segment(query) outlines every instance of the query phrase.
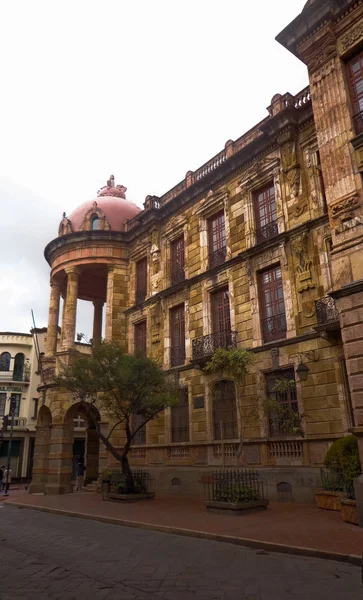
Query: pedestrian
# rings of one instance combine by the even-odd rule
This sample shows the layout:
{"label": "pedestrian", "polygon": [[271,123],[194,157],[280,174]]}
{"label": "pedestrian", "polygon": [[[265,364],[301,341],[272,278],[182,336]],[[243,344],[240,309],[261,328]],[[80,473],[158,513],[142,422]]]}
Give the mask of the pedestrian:
{"label": "pedestrian", "polygon": [[85,466],[82,460],[81,460],[77,463],[76,472],[76,491],[81,490],[83,483],[85,470]]}
{"label": "pedestrian", "polygon": [[12,475],[12,471],[10,468],[8,472],[7,466],[3,471],[3,490],[9,489],[11,481]]}

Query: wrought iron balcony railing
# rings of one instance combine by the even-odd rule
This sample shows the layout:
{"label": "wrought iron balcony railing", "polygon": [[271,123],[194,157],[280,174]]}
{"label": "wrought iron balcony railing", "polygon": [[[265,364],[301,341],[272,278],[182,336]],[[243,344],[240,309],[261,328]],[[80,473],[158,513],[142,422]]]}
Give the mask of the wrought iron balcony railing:
{"label": "wrought iron balcony railing", "polygon": [[135,300],[136,304],[138,304],[142,303],[145,299],[147,294],[146,290],[137,290],[135,294]]}
{"label": "wrought iron balcony railing", "polygon": [[171,272],[170,281],[171,279],[171,285],[174,285],[181,282],[185,280],[185,273],[184,269],[179,269]]}
{"label": "wrought iron balcony railing", "polygon": [[328,296],[315,301],[315,305],[318,324],[319,326],[323,326],[335,324],[339,323],[339,313],[336,307],[334,299]]}
{"label": "wrought iron balcony railing", "polygon": [[282,312],[281,314],[266,318],[261,320],[262,329],[263,341],[268,342],[285,338],[287,329],[286,314]]}
{"label": "wrought iron balcony railing", "polygon": [[192,356],[193,360],[201,359],[213,355],[213,354],[217,348],[223,348],[236,347],[237,332],[228,330],[229,331],[222,331],[197,338],[192,341]]}
{"label": "wrought iron balcony railing", "polygon": [[170,363],[171,367],[179,366],[184,364],[185,362],[185,346],[178,346],[170,348]]}
{"label": "wrought iron balcony railing", "polygon": [[220,265],[224,263],[226,259],[226,247],[217,250],[213,252],[209,253],[209,267],[210,269]]}
{"label": "wrought iron balcony railing", "polygon": [[261,243],[274,237],[279,234],[278,233],[278,225],[277,221],[273,221],[269,223],[260,228],[256,229],[256,240],[257,244]]}
{"label": "wrought iron balcony railing", "polygon": [[363,112],[360,112],[353,116],[353,118],[355,131],[357,135],[363,133]]}
{"label": "wrought iron balcony railing", "polygon": [[21,373],[19,374],[7,371],[5,372],[0,372],[0,381],[12,381],[29,383],[30,379],[30,377],[28,373]]}

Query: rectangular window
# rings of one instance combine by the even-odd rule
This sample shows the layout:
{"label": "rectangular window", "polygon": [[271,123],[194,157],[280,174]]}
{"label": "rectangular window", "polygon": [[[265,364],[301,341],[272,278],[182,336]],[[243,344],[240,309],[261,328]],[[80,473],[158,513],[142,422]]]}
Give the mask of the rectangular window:
{"label": "rectangular window", "polygon": [[136,305],[144,301],[146,297],[147,293],[147,258],[145,257],[136,263]]}
{"label": "rectangular window", "polygon": [[230,316],[230,312],[229,293],[228,289],[224,289],[218,291],[211,294],[212,327],[213,333],[219,333],[223,332],[230,331],[231,327]]}
{"label": "rectangular window", "polygon": [[350,60],[347,65],[351,99],[352,102],[353,118],[356,134],[359,134],[363,132],[363,51],[362,51]]}
{"label": "rectangular window", "polygon": [[188,390],[187,388],[183,388],[180,392],[180,398],[179,405],[171,407],[171,436],[172,442],[189,442],[189,413]]}
{"label": "rectangular window", "polygon": [[268,342],[285,338],[287,329],[283,290],[281,268],[280,266],[276,266],[260,273],[260,308],[262,332],[263,341]]}
{"label": "rectangular window", "polygon": [[145,419],[143,415],[133,414],[131,421],[132,421],[131,426],[132,432],[138,430],[134,437],[132,441],[132,445],[146,445],[146,423],[139,429],[138,429]]}
{"label": "rectangular window", "polygon": [[0,393],[0,417],[5,415],[6,403],[6,397],[7,399],[6,393]]}
{"label": "rectangular window", "polygon": [[185,361],[185,312],[184,303],[170,310],[170,335],[171,339],[170,360],[170,366],[176,366],[183,365]]}
{"label": "rectangular window", "polygon": [[135,324],[134,329],[134,346],[135,354],[139,354],[146,357],[147,351],[147,325],[146,320],[139,323]]}
{"label": "rectangular window", "polygon": [[212,268],[225,262],[226,256],[226,242],[225,219],[224,211],[221,212],[208,219],[208,240],[209,262],[209,268]]}
{"label": "rectangular window", "polygon": [[179,237],[170,244],[171,264],[171,269],[170,273],[171,281],[171,285],[174,285],[180,282],[185,280],[185,273],[184,269],[185,265],[184,240],[184,234]]}
{"label": "rectangular window", "polygon": [[254,194],[254,204],[256,223],[256,242],[260,243],[277,235],[278,233],[277,214],[274,184],[270,184]]}
{"label": "rectangular window", "polygon": [[271,437],[291,435],[295,435],[299,433],[299,415],[296,391],[294,369],[286,369],[286,370],[274,372],[266,375],[266,391],[268,403],[270,403],[269,416],[269,433]]}

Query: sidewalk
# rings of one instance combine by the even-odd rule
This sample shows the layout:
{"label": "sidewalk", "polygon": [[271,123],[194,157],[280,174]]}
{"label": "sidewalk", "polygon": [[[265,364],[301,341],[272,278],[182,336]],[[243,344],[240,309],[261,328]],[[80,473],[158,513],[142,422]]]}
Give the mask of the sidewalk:
{"label": "sidewalk", "polygon": [[343,522],[338,512],[319,510],[314,505],[290,503],[270,503],[267,510],[239,516],[221,515],[207,513],[202,499],[158,494],[155,499],[123,504],[104,500],[101,494],[82,492],[58,496],[32,495],[22,490],[12,491],[3,504],[7,504],[73,516],[98,520],[111,523],[152,529],[173,533],[223,541],[275,551],[314,556],[336,560],[343,560],[360,564],[363,551],[363,529]]}

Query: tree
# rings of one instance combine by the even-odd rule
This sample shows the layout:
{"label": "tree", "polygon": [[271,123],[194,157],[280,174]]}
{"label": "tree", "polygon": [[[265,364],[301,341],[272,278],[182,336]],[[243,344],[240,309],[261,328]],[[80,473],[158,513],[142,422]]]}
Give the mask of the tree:
{"label": "tree", "polygon": [[[157,416],[164,409],[177,403],[178,389],[165,372],[151,359],[143,356],[127,354],[116,342],[103,342],[93,349],[92,355],[80,356],[68,366],[63,365],[61,372],[55,379],[55,383],[61,388],[71,393],[82,402],[83,409],[93,424],[99,438],[114,458],[120,462],[128,493],[134,490],[134,482],[128,459],[128,455],[134,438],[140,429]],[[123,422],[127,439],[121,451],[117,449],[110,440],[113,430]],[[106,413],[113,425],[107,436],[102,431],[92,406],[97,406]],[[142,415],[137,428],[132,427],[132,415]]]}
{"label": "tree", "polygon": [[242,405],[242,397],[246,376],[249,372],[254,360],[254,354],[247,350],[230,348],[226,349],[222,348],[218,348],[214,353],[211,359],[204,368],[205,372],[210,373],[220,372],[224,376],[233,381],[236,393],[236,406],[239,417],[240,426],[239,435],[239,446],[236,456],[236,462],[242,454],[246,427],[250,424],[251,420],[258,418],[258,409],[257,405],[249,408]]}

